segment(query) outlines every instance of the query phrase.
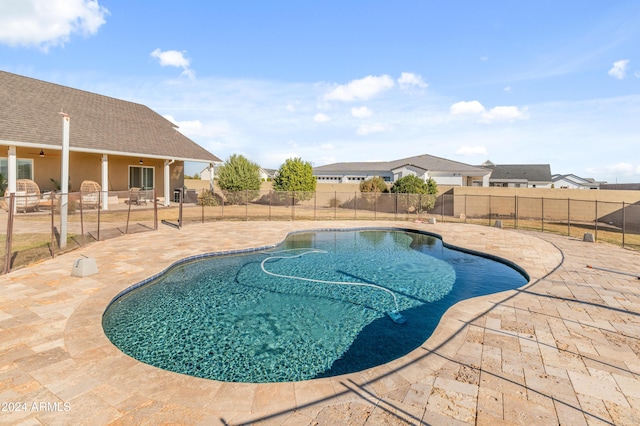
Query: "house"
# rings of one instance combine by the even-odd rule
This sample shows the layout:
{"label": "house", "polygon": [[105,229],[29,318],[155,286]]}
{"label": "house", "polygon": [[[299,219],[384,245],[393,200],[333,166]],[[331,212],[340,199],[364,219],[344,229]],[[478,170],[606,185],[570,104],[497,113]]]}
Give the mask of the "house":
{"label": "house", "polygon": [[[63,121],[61,111],[68,117],[69,156],[68,160],[70,192],[79,191],[82,181],[91,180],[100,183],[103,191],[126,191],[132,188],[156,188],[157,195],[165,205],[169,205],[172,192],[184,186],[184,161],[212,164],[222,160],[179,132],[175,125],[146,106],[60,85],[0,71],[0,150],[7,155],[0,154],[0,173],[6,178],[9,191],[15,192],[15,180],[24,178],[34,180],[42,190],[56,190],[54,180],[60,181],[62,169]],[[107,209],[108,198],[104,192],[102,206]]]}
{"label": "house", "polygon": [[488,161],[479,166],[490,171],[489,186],[494,187],[527,188],[551,188],[552,180],[550,168],[550,164],[516,164],[498,165]]}
{"label": "house", "polygon": [[490,170],[434,156],[424,154],[422,155],[384,162],[351,162],[337,163],[316,167],[312,170],[319,183],[357,183],[378,176],[382,178],[387,182],[392,183],[402,177],[409,175],[415,175],[425,180],[432,178],[438,185],[453,186],[489,186]]}
{"label": "house", "polygon": [[600,182],[596,182],[593,178],[582,178],[573,174],[567,174],[563,175],[559,174],[553,174],[552,177],[552,183],[555,188],[582,189],[599,189],[600,186]]}

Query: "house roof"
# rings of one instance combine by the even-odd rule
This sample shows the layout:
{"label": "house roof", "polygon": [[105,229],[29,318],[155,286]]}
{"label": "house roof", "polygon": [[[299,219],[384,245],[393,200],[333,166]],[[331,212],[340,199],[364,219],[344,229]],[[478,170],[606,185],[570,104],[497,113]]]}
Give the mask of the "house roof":
{"label": "house roof", "polygon": [[551,173],[549,164],[512,164],[508,165],[489,165],[483,166],[487,169],[493,170],[490,179],[492,181],[517,181],[540,182],[551,182]]}
{"label": "house roof", "polygon": [[595,181],[595,179],[591,178],[583,178],[573,174],[563,174],[565,175],[557,174],[552,175],[552,180],[554,183],[561,182],[566,182],[578,186],[593,188],[597,188],[601,183]]}
{"label": "house roof", "polygon": [[220,159],[180,133],[175,125],[146,106],[81,90],[0,71],[0,143],[21,146],[50,147],[61,150],[62,138],[62,120],[59,114],[63,110],[70,118],[69,142],[71,151],[78,151],[172,159],[187,161],[203,161],[220,162]]}
{"label": "house roof", "polygon": [[411,157],[385,162],[346,162],[330,164],[313,168],[314,172],[331,173],[368,172],[374,173],[377,172],[389,172],[404,166],[410,165],[418,167],[425,170],[443,172],[452,172],[470,174],[480,176],[488,174],[490,171],[482,168],[434,156],[425,154],[417,156]]}

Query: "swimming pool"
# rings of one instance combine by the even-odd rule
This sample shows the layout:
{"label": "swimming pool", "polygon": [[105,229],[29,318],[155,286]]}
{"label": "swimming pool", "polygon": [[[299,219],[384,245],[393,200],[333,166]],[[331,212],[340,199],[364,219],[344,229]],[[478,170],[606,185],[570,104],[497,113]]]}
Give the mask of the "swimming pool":
{"label": "swimming pool", "polygon": [[[123,352],[143,362],[168,370],[199,377],[236,382],[275,382],[304,380],[354,372],[385,363],[409,353],[429,338],[446,309],[460,300],[519,287],[529,281],[525,272],[513,265],[449,247],[434,235],[399,229],[354,229],[292,233],[281,245],[240,254],[214,256],[192,261],[181,262],[150,282],[144,282],[114,298],[102,317],[105,335]],[[402,325],[391,319],[397,311],[405,321]]]}

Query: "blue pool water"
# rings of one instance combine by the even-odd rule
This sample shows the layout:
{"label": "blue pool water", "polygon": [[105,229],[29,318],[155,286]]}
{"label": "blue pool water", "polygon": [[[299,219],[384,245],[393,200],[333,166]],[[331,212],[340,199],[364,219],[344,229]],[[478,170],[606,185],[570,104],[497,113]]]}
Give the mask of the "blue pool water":
{"label": "blue pool water", "polygon": [[[445,311],[459,300],[520,287],[528,281],[525,273],[505,263],[445,246],[439,238],[419,232],[388,230],[327,231],[292,234],[280,245],[271,249],[236,255],[216,256],[175,266],[155,280],[115,298],[103,315],[103,328],[109,339],[125,353],[143,362],[168,370],[199,377],[236,382],[271,382],[296,381],[355,372],[391,361],[417,348],[431,335]],[[390,319],[397,310],[406,322],[399,324]]]}

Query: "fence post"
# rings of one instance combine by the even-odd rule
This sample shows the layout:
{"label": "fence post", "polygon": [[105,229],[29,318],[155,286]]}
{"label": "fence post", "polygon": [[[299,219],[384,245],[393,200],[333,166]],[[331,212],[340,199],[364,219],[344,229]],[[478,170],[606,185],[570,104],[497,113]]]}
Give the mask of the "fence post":
{"label": "fence post", "polygon": [[[102,195],[101,193],[98,202],[97,223],[97,241],[100,241],[100,218],[102,206]],[[107,192],[106,196],[107,202],[108,200],[108,191],[105,192]],[[156,219],[156,231],[157,229],[157,217]],[[53,208],[53,201],[52,203],[52,210]]]}
{"label": "fence post", "polygon": [[354,219],[357,219],[357,192],[354,191]]}
{"label": "fence post", "polygon": [[245,221],[248,221],[248,190],[245,190]]}
{"label": "fence post", "polygon": [[337,191],[334,191],[334,220],[338,219],[337,218],[337,206],[338,202],[337,197]]}
{"label": "fence post", "polygon": [[492,220],[492,205],[491,200],[492,202],[492,198],[491,194],[488,195],[489,201],[489,226],[491,226]]}
{"label": "fence post", "polygon": [[269,221],[271,221],[271,214],[272,200],[274,191],[272,190],[270,191],[269,202]]}
{"label": "fence post", "polygon": [[623,200],[622,205],[622,246],[624,249],[625,245],[626,223],[626,214],[625,209],[626,211],[625,203]]}
{"label": "fence post", "polygon": [[374,188],[374,220],[377,220],[377,190],[378,189]]}
{"label": "fence post", "polygon": [[82,196],[82,192],[80,192],[80,198],[79,202],[80,212],[81,235],[81,245],[84,246],[85,244],[84,235],[83,216],[83,211]]}
{"label": "fence post", "polygon": [[446,199],[445,198],[445,194],[442,194],[441,207],[441,221],[444,222],[444,207]]}
{"label": "fence post", "polygon": [[51,250],[52,258],[55,258],[55,240],[54,223],[55,201],[55,194],[52,190],[50,193],[51,207]]}
{"label": "fence post", "polygon": [[157,204],[158,200],[157,199],[157,194],[155,186],[153,189],[154,209],[154,230],[158,230],[158,215]]}
{"label": "fence post", "polygon": [[598,239],[598,200],[595,200],[595,241],[599,240]]}
{"label": "fence post", "polygon": [[125,230],[125,234],[128,234],[128,230],[130,215],[131,208],[132,192],[132,187],[129,191],[129,195],[127,219],[126,224]]}
{"label": "fence post", "polygon": [[[205,194],[205,189],[202,189],[201,192],[201,223],[204,223],[204,218]],[[155,198],[155,187],[154,189],[154,200]]]}
{"label": "fence post", "polygon": [[542,232],[544,232],[544,197],[541,197],[541,218]]}
{"label": "fence post", "polygon": [[568,224],[568,235],[566,236],[570,236],[570,198],[568,198],[567,201],[567,208],[568,216],[567,220]]}
{"label": "fence post", "polygon": [[184,190],[183,189],[181,192],[180,190],[179,203],[179,211],[178,226],[180,230],[182,228],[182,224],[183,216],[182,218],[183,212]]}
{"label": "fence post", "polygon": [[515,229],[518,229],[518,198],[517,193],[514,197],[515,211]]}
{"label": "fence post", "polygon": [[395,195],[395,201],[394,216],[394,220],[397,220],[398,208],[398,192],[396,192]]}
{"label": "fence post", "polygon": [[6,274],[10,272],[11,253],[12,247],[13,224],[14,220],[15,200],[15,193],[10,193],[9,200],[9,206],[7,223],[6,246],[4,272]]}
{"label": "fence post", "polygon": [[314,191],[314,221],[318,220],[317,219],[317,191]]}
{"label": "fence post", "polygon": [[465,199],[464,206],[464,222],[466,225],[467,221],[467,195],[469,195],[465,193],[464,201]]}

